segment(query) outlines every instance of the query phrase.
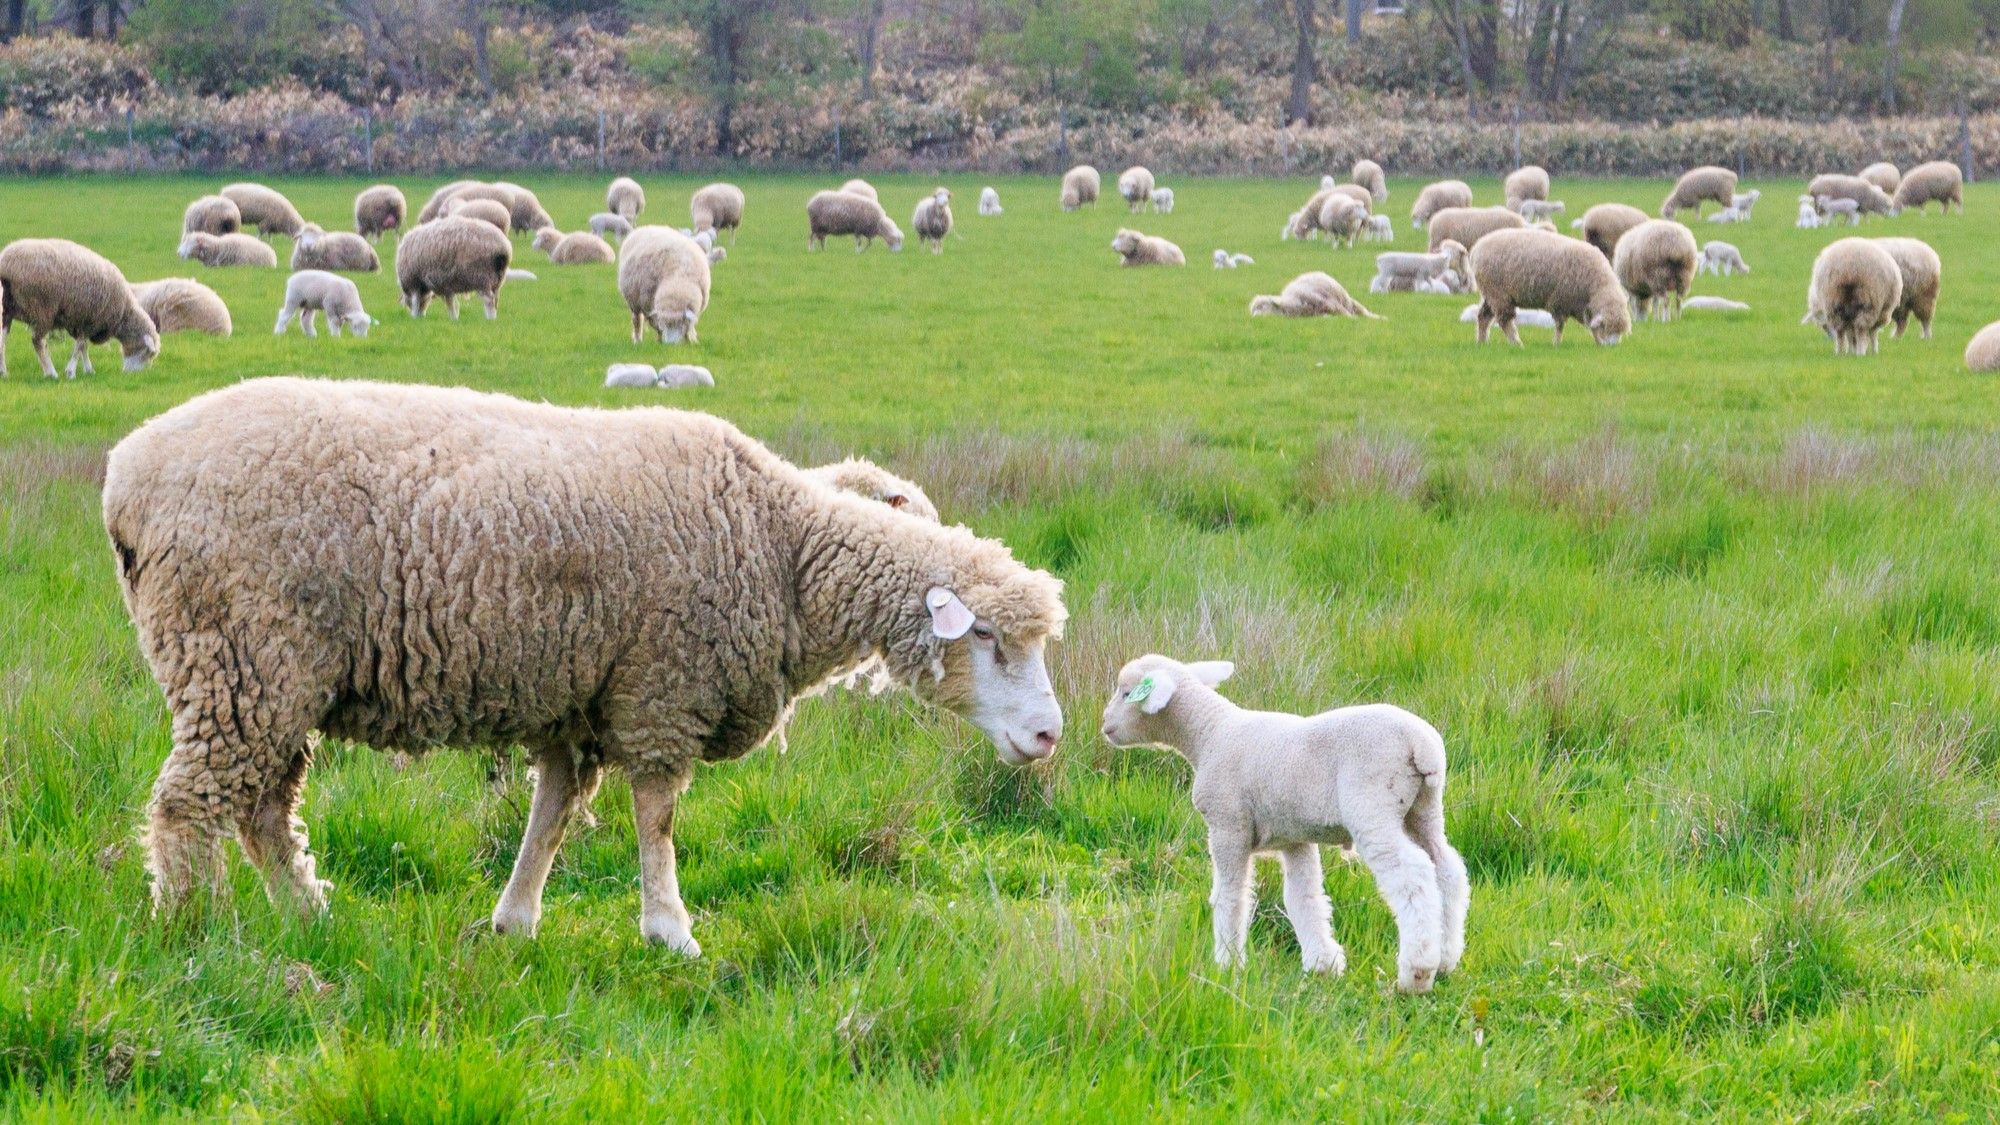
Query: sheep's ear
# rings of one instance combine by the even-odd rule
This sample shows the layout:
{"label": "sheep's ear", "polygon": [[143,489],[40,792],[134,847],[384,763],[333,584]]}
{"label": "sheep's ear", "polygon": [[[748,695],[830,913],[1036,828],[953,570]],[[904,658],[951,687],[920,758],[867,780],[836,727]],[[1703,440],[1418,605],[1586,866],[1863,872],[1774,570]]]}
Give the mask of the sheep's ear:
{"label": "sheep's ear", "polygon": [[1198,682],[1213,687],[1228,679],[1236,669],[1232,661],[1202,661],[1186,664],[1188,670]]}
{"label": "sheep's ear", "polygon": [[1178,682],[1171,672],[1159,671],[1148,675],[1126,693],[1125,700],[1137,705],[1144,714],[1157,714],[1167,706],[1177,690]]}
{"label": "sheep's ear", "polygon": [[933,634],[945,640],[955,640],[963,636],[974,625],[975,617],[952,590],[942,587],[933,587],[926,594],[925,603],[931,615]]}

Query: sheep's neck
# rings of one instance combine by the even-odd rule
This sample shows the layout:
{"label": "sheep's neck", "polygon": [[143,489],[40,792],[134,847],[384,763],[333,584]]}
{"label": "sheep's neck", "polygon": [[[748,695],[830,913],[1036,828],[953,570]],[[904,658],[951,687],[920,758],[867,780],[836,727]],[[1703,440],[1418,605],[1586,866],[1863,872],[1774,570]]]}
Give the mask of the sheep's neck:
{"label": "sheep's neck", "polygon": [[1199,769],[1204,759],[1211,756],[1220,736],[1238,709],[1217,692],[1202,685],[1180,687],[1168,708],[1167,715],[1179,729],[1180,737],[1175,749],[1192,767]]}
{"label": "sheep's neck", "polygon": [[851,670],[879,652],[889,657],[894,673],[907,680],[913,671],[897,659],[893,642],[902,616],[920,600],[925,563],[880,546],[884,535],[907,536],[908,526],[887,527],[892,517],[888,508],[878,514],[853,504],[824,505],[824,497],[805,498],[797,525],[803,529],[797,552],[796,597],[800,615],[798,682],[815,683]]}

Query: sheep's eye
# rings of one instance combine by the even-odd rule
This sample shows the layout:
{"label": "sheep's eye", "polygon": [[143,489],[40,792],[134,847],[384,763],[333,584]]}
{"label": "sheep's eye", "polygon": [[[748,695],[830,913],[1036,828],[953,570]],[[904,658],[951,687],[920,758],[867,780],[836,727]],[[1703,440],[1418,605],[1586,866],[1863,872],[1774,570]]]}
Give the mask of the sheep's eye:
{"label": "sheep's eye", "polygon": [[995,637],[995,632],[990,626],[983,624],[975,624],[972,629],[973,635],[978,639],[984,641],[992,641]]}

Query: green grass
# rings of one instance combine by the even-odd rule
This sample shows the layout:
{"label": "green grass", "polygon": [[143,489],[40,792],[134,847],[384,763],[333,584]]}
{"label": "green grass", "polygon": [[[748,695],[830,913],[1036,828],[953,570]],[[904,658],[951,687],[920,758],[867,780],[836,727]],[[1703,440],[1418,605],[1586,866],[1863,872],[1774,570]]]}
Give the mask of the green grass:
{"label": "green grass", "polygon": [[[803,251],[806,179],[748,179],[749,214],[692,349],[630,346],[610,267],[553,268],[521,249],[542,280],[506,287],[499,322],[407,319],[386,274],[360,280],[381,325],[367,341],[271,337],[282,272],[204,271],[237,316],[233,340],[175,336],[151,371],[45,382],[17,331],[0,397],[0,1116],[443,1121],[1111,1118],[1436,1120],[1986,1118],[2000,1099],[2000,583],[2000,439],[1992,431],[1994,384],[1961,366],[1965,339],[2000,312],[1999,190],[1974,187],[1968,218],[1906,217],[1865,230],[1930,237],[1947,270],[1936,340],[1885,341],[1880,358],[1843,359],[1798,319],[1812,255],[1840,232],[1792,230],[1789,184],[1769,182],[1756,224],[1697,231],[1739,243],[1756,272],[1696,287],[1750,301],[1755,311],[1640,327],[1622,346],[1474,346],[1457,298],[1364,295],[1373,255],[1276,240],[1309,182],[1175,181],[1179,211],[1134,224],[1182,242],[1188,270],[1120,271],[1108,246],[1119,212],[1057,213],[1053,180],[998,180],[1007,214],[976,216],[978,179],[951,175],[962,234],[943,255]],[[561,855],[538,941],[500,941],[481,927],[513,858],[525,787],[490,788],[478,757],[436,753],[403,770],[369,748],[331,746],[312,773],[305,812],[335,908],[314,924],[273,909],[240,863],[231,905],[174,923],[150,918],[134,830],[170,732],[120,605],[96,510],[102,449],[152,413],[235,378],[291,372],[473,385],[567,403],[677,402],[722,414],[801,462],[868,454],[925,483],[945,511],[1065,577],[1074,620],[1052,659],[1072,730],[1052,768],[1010,773],[968,727],[898,696],[840,695],[804,706],[784,756],[770,750],[700,774],[676,828],[703,960],[686,963],[640,943],[629,796],[615,780]],[[1435,721],[1452,752],[1448,826],[1475,879],[1467,964],[1424,999],[1393,995],[1393,925],[1364,870],[1335,864],[1327,877],[1351,970],[1339,981],[1302,977],[1267,870],[1246,971],[1220,975],[1208,961],[1204,841],[1176,758],[1102,746],[1094,722],[1118,663],[1145,650],[1236,659],[1235,699],[1280,709],[1388,699]],[[173,256],[181,207],[213,180],[0,180],[0,239],[55,234],[87,241],[138,279],[189,273]],[[1386,320],[1250,321],[1244,305],[1306,268],[1329,268]],[[607,362],[671,357],[712,367],[713,391],[612,393],[599,386]],[[601,178],[527,177],[565,225],[600,207]],[[279,181],[309,216],[339,224],[360,181]],[[1664,183],[1557,183],[1572,216],[1606,198],[1655,205]],[[650,178],[651,216],[680,221],[692,181]],[[932,181],[884,177],[883,196],[900,222]],[[1211,271],[1213,247],[1252,252],[1254,268]],[[1396,180],[1389,212],[1404,216],[1418,184]]]}

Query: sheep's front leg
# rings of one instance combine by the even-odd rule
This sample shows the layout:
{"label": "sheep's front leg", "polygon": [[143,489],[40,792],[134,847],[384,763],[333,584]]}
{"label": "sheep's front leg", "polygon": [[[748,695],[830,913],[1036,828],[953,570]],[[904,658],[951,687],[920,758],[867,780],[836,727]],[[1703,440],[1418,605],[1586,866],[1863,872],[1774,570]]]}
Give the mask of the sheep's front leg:
{"label": "sheep's front leg", "polygon": [[1491,325],[1494,319],[1494,311],[1490,305],[1482,302],[1478,314],[1476,334],[1476,342],[1483,345],[1488,342]]}
{"label": "sheep's front leg", "polygon": [[641,871],[642,916],[640,926],[643,939],[662,944],[689,957],[699,957],[701,949],[691,932],[690,917],[679,893],[676,855],[671,833],[674,812],[678,797],[685,788],[687,778],[671,774],[635,774],[631,780]]}
{"label": "sheep's front leg", "polygon": [[451,320],[455,321],[459,319],[459,315],[457,303],[458,299],[458,294],[445,295],[444,300]]}
{"label": "sheep's front leg", "polygon": [[38,330],[33,335],[31,340],[34,351],[46,377],[50,379],[56,379],[58,375],[48,352],[46,335]]}
{"label": "sheep's front leg", "polygon": [[84,361],[88,372],[88,345],[84,338],[73,338],[73,349],[65,370],[66,376],[72,380],[76,377],[78,365],[80,360]]}
{"label": "sheep's front leg", "polygon": [[317,339],[316,319],[319,310],[311,306],[307,306],[302,309],[300,316],[300,321],[303,333],[309,339]]}
{"label": "sheep's front leg", "polygon": [[1233,831],[1211,828],[1209,842],[1213,874],[1211,901],[1215,960],[1217,964],[1226,967],[1244,962],[1252,890],[1251,869],[1253,854],[1248,838]]}
{"label": "sheep's front leg", "polygon": [[1320,851],[1316,844],[1301,844],[1284,849],[1279,855],[1284,877],[1284,898],[1286,910],[1298,942],[1305,971],[1343,974],[1346,966],[1344,951],[1332,935],[1330,927],[1330,902],[1325,894]]}
{"label": "sheep's front leg", "polygon": [[511,876],[491,916],[495,931],[532,937],[539,926],[544,888],[561,841],[577,789],[574,766],[568,752],[539,754],[536,759],[536,781],[531,801],[528,821]]}

